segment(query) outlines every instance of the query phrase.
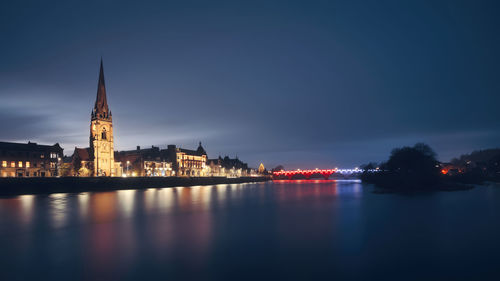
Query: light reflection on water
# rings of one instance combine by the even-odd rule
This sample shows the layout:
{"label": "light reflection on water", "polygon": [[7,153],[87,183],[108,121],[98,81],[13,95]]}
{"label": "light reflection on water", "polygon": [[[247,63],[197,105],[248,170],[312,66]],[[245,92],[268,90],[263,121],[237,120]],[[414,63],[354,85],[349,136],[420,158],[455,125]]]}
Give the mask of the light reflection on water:
{"label": "light reflection on water", "polygon": [[[317,198],[328,195],[337,196],[347,195],[357,197],[362,196],[360,181],[350,181],[320,180],[308,181],[306,186],[299,188],[289,188],[298,184],[302,184],[307,181],[292,181],[282,180],[275,182],[272,190],[257,184],[241,184],[205,186],[162,188],[152,188],[144,190],[122,190],[110,192],[84,192],[77,194],[58,193],[46,196],[24,195],[9,199],[2,199],[2,207],[6,209],[24,225],[29,225],[33,219],[35,206],[38,203],[48,205],[47,217],[50,221],[50,227],[59,228],[78,221],[105,222],[111,221],[117,218],[132,218],[138,211],[148,213],[157,213],[200,212],[223,209],[249,196],[255,197],[260,203],[270,199],[279,201],[296,200],[306,197],[312,197]],[[75,208],[79,215],[68,220],[68,216],[72,213]]]}
{"label": "light reflection on water", "polygon": [[85,192],[77,195],[78,199],[78,207],[80,211],[80,219],[84,220],[88,215],[88,204],[90,196],[90,193],[86,192]]}
{"label": "light reflection on water", "polygon": [[[461,261],[446,253],[458,245],[465,250],[460,239],[440,245],[450,230],[460,237],[463,223],[478,224],[475,229],[488,229],[491,233],[476,242],[476,247],[485,251],[500,250],[490,245],[500,230],[485,219],[500,211],[496,204],[484,204],[483,196],[500,198],[498,190],[471,190],[474,195],[456,192],[413,197],[388,195],[373,195],[360,181],[321,180],[303,181],[282,181],[264,183],[183,187],[72,194],[30,195],[0,199],[0,270],[8,276],[17,276],[21,279],[45,278],[65,280],[80,276],[87,280],[138,279],[152,275],[199,279],[200,275],[216,280],[247,270],[246,276],[256,279],[258,270],[290,280],[302,271],[320,272],[330,269],[344,277],[356,277],[364,272],[354,269],[365,268],[368,276],[379,277],[376,267],[382,267],[388,258],[393,265],[399,263],[401,252],[410,253],[409,259],[420,261],[428,244],[437,249],[430,259],[430,266],[438,260],[448,259],[453,266]],[[455,217],[462,212],[464,199],[477,209],[486,208],[480,217]],[[421,215],[436,218],[436,213],[440,213],[439,220],[422,220]],[[434,237],[434,232],[442,232]]]}
{"label": "light reflection on water", "polygon": [[67,211],[68,204],[67,199],[68,201],[68,194],[64,193],[53,194],[49,195],[50,212],[51,224],[53,228],[58,228],[64,226],[68,215],[68,209]]}
{"label": "light reflection on water", "polygon": [[134,203],[136,190],[121,190],[116,192],[118,198],[118,202],[120,211],[125,217],[129,217],[132,215],[134,208]]}
{"label": "light reflection on water", "polygon": [[33,214],[34,210],[33,209],[34,195],[23,195],[18,197],[21,203],[20,217],[23,224],[30,224],[33,218]]}

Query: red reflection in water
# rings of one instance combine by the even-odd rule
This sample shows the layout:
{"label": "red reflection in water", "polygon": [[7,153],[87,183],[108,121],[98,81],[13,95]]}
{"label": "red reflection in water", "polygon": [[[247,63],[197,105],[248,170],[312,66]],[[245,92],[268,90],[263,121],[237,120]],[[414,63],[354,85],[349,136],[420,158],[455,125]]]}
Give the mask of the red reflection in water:
{"label": "red reflection in water", "polygon": [[[295,199],[301,199],[305,197],[333,196],[338,195],[337,180],[274,180],[273,183],[276,184],[276,188],[280,193],[280,200]],[[283,186],[287,190],[282,190]],[[299,187],[301,188],[295,188],[295,186]]]}

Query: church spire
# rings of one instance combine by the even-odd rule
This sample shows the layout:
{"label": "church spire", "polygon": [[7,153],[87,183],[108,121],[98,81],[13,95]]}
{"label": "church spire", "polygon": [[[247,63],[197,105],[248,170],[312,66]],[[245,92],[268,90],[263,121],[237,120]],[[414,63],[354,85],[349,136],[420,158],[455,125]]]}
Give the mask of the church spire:
{"label": "church spire", "polygon": [[100,69],[99,78],[98,82],[97,95],[95,104],[93,112],[93,117],[95,118],[99,118],[99,119],[103,118],[107,119],[110,118],[109,109],[107,102],[105,83],[102,57],[101,56]]}

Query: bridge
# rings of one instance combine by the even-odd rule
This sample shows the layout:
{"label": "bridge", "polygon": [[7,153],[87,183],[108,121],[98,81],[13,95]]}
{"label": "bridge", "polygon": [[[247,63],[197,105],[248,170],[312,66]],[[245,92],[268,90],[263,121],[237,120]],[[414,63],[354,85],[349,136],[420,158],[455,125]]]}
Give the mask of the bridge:
{"label": "bridge", "polygon": [[[295,170],[288,170],[274,171],[273,174],[276,177],[285,176],[291,180],[294,176],[299,175],[303,175],[306,179],[310,179],[314,175],[320,175],[327,179],[333,174],[350,175],[363,173],[365,170],[357,168],[351,169],[340,169],[336,168],[334,169],[325,169],[303,170],[299,169]],[[374,171],[379,171],[378,170],[373,170]],[[372,172],[372,170],[368,171]]]}

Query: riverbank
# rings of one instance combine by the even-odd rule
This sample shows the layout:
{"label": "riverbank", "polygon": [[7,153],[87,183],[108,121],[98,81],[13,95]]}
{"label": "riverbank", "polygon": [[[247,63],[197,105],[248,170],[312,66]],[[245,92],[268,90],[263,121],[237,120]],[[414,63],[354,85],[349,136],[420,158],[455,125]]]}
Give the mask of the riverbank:
{"label": "riverbank", "polygon": [[267,177],[244,177],[236,178],[214,177],[195,177],[191,178],[185,177],[139,177],[121,178],[115,177],[89,178],[67,177],[61,178],[0,178],[0,197],[29,194],[71,193],[80,192],[110,191],[114,190],[131,189],[163,188],[164,187],[187,186],[205,185],[228,184],[240,183],[261,182],[271,180]]}
{"label": "riverbank", "polygon": [[483,184],[484,180],[472,181],[464,181],[463,178],[442,175],[434,177],[421,177],[409,175],[402,175],[398,173],[390,172],[381,172],[377,173],[364,173],[361,177],[363,182],[375,185],[376,189],[375,193],[409,193],[418,192],[441,191],[455,191],[468,190],[473,188],[477,185]]}

